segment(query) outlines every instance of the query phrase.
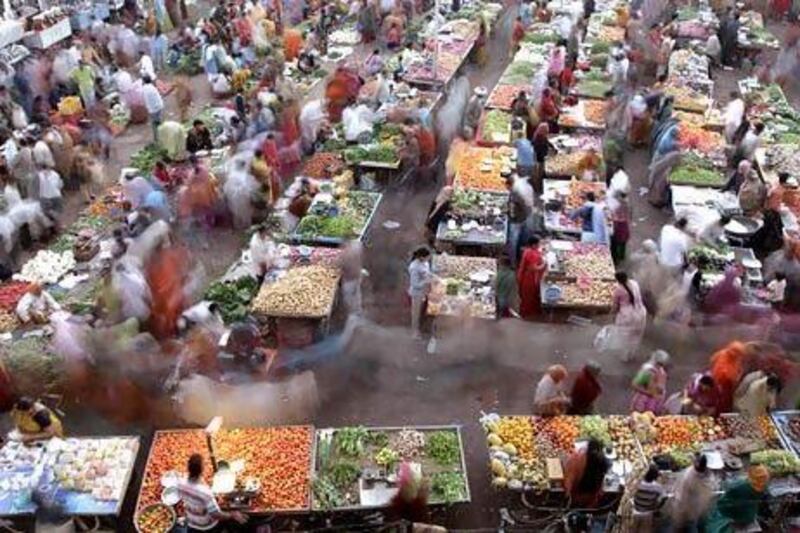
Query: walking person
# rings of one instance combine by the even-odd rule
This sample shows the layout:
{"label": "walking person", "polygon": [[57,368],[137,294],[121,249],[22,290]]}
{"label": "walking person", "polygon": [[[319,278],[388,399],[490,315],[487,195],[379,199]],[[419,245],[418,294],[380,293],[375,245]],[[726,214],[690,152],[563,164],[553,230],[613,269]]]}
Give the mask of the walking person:
{"label": "walking person", "polygon": [[613,327],[611,327],[609,343],[614,350],[621,352],[623,361],[628,362],[638,349],[645,331],[647,319],[647,313],[638,283],[628,278],[627,273],[619,271],[615,276],[617,283],[613,296],[613,308],[616,315]]}
{"label": "walking person", "polygon": [[411,302],[411,328],[414,339],[422,339],[420,323],[431,287],[432,276],[431,267],[431,251],[426,247],[419,247],[413,252],[411,261],[408,268],[409,280],[409,288],[408,292]]}
{"label": "walking person", "polygon": [[151,78],[145,77],[143,80],[144,83],[143,92],[144,103],[148,113],[153,134],[153,142],[158,144],[158,135],[157,130],[162,121],[162,116],[164,105],[162,97]]}

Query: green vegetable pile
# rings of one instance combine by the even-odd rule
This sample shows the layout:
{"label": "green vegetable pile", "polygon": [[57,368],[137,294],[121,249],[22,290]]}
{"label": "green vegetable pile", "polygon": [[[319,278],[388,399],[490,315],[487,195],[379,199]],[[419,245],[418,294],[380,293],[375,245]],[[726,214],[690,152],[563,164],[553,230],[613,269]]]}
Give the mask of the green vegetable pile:
{"label": "green vegetable pile", "polygon": [[554,32],[528,32],[523,39],[523,43],[524,42],[535,44],[556,43],[559,41],[559,36]]}
{"label": "green vegetable pile", "polygon": [[680,469],[686,468],[692,464],[694,457],[693,453],[684,450],[674,449],[669,452],[669,456],[674,462],[676,467]]}
{"label": "green vegetable pile", "polygon": [[380,449],[374,458],[375,463],[385,468],[390,469],[399,461],[399,456],[397,452],[388,447],[385,447]]}
{"label": "green vegetable pile", "polygon": [[431,480],[431,501],[449,503],[462,500],[466,497],[466,490],[464,477],[460,473],[454,472],[440,472],[432,475]]}
{"label": "green vegetable pile", "polygon": [[[486,112],[482,130],[482,136],[485,140],[495,142],[510,142],[511,115],[503,111],[493,109]],[[502,136],[502,141],[499,140]]]}
{"label": "green vegetable pile", "polygon": [[383,122],[375,125],[374,130],[375,137],[380,141],[388,141],[403,134],[403,126],[390,122]]}
{"label": "green vegetable pile", "polygon": [[589,439],[595,439],[602,443],[605,446],[609,446],[613,443],[609,432],[609,428],[607,420],[600,416],[593,415],[582,417],[580,421],[580,436]]}
{"label": "green vegetable pile", "polygon": [[181,54],[175,64],[171,69],[176,74],[181,74],[189,76],[193,76],[201,73],[203,70],[201,63],[201,51],[199,48],[188,53]]}
{"label": "green vegetable pile", "polygon": [[696,154],[690,152],[683,155],[681,163],[670,173],[669,180],[671,184],[719,187],[725,185],[726,179],[724,175],[714,167],[711,161]]}
{"label": "green vegetable pile", "polygon": [[2,347],[0,354],[2,361],[14,384],[15,390],[18,394],[36,397],[44,393],[54,391],[61,385],[61,381],[64,374],[62,366],[63,361],[48,349],[48,340],[38,337],[28,337],[16,340],[12,343]]}
{"label": "green vegetable pile", "polygon": [[363,162],[390,163],[395,163],[398,161],[397,152],[394,147],[383,145],[379,145],[368,148],[359,146],[345,150],[345,160],[351,164],[359,164]]}
{"label": "green vegetable pile", "polygon": [[324,152],[339,152],[344,150],[347,148],[347,144],[345,140],[341,138],[332,138],[325,141],[322,148]]}
{"label": "green vegetable pile", "polygon": [[723,272],[727,266],[729,262],[725,253],[716,250],[708,246],[696,246],[689,251],[688,256],[689,261],[695,263],[702,272],[716,273]]}
{"label": "green vegetable pile", "polygon": [[329,477],[323,475],[313,480],[312,486],[315,504],[319,509],[326,510],[330,510],[342,506],[346,503],[343,496]]}
{"label": "green vegetable pile", "polygon": [[75,235],[69,231],[59,235],[48,247],[49,250],[57,253],[61,253],[65,252],[69,250],[73,250],[74,245],[77,239]]}
{"label": "green vegetable pile", "polygon": [[148,174],[152,171],[156,162],[165,158],[167,154],[165,150],[158,146],[151,143],[142,148],[131,156],[130,165],[143,173]]}
{"label": "green vegetable pile", "polygon": [[334,437],[335,447],[338,453],[344,456],[354,458],[359,458],[364,452],[364,447],[365,441],[368,435],[368,431],[362,427],[348,427],[337,430]]}
{"label": "green vegetable pile", "polygon": [[220,309],[221,316],[226,323],[231,323],[243,320],[248,314],[249,306],[259,287],[258,280],[249,276],[245,276],[235,281],[229,282],[225,282],[217,281],[211,284],[205,294],[205,299],[218,304]]}
{"label": "green vegetable pile", "polygon": [[427,436],[425,447],[425,454],[434,460],[438,465],[447,466],[457,464],[460,458],[460,448],[458,438],[456,433],[452,431],[437,431]]}
{"label": "green vegetable pile", "polygon": [[576,85],[576,90],[579,95],[599,99],[604,98],[607,92],[613,88],[608,81],[583,79]]}
{"label": "green vegetable pile", "polygon": [[750,459],[752,464],[758,464],[766,466],[772,476],[779,477],[783,477],[800,473],[800,460],[791,452],[784,450],[762,450],[751,454]]}
{"label": "green vegetable pile", "polygon": [[321,236],[346,239],[357,236],[358,232],[358,222],[348,215],[341,214],[335,217],[331,217],[322,215],[308,215],[302,219],[297,228],[296,233],[308,236]]}
{"label": "green vegetable pile", "polygon": [[607,55],[611,48],[611,44],[607,42],[601,42],[593,42],[591,46],[591,55]]}
{"label": "green vegetable pile", "polygon": [[361,470],[355,463],[344,461],[335,464],[328,469],[326,474],[337,488],[341,490],[346,490],[354,483],[357,481],[361,473]]}
{"label": "green vegetable pile", "polygon": [[385,432],[379,431],[370,431],[367,437],[367,442],[368,444],[377,448],[382,448],[387,446],[389,442],[389,437]]}

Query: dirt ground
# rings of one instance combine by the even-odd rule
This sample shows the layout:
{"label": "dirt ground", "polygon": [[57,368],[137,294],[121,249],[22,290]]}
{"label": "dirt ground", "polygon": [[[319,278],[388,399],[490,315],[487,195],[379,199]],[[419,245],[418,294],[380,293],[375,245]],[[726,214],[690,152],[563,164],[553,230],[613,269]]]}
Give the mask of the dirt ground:
{"label": "dirt ground", "polygon": [[[682,338],[669,331],[650,327],[637,361],[626,363],[594,353],[592,341],[605,317],[586,327],[549,323],[525,323],[514,320],[492,323],[479,322],[440,324],[437,328],[437,353],[428,354],[425,343],[412,340],[407,329],[409,313],[404,300],[406,258],[413,247],[424,242],[423,221],[435,191],[430,190],[413,195],[402,193],[386,195],[369,234],[366,251],[370,276],[364,288],[366,315],[372,326],[360,328],[346,352],[314,369],[320,396],[320,409],[309,413],[305,421],[318,427],[350,425],[458,424],[463,426],[472,503],[434,512],[434,521],[452,528],[494,528],[499,522],[499,507],[520,505],[491,490],[483,433],[477,421],[482,412],[530,414],[534,388],[545,367],[560,362],[574,371],[590,358],[599,360],[604,368],[601,380],[604,391],[596,407],[600,413],[628,413],[628,384],[635,369],[652,349],[663,348],[673,355],[669,386],[671,392],[684,385],[689,375],[704,365],[712,351],[734,338],[758,339],[764,332],[750,327],[703,328]],[[178,425],[176,420],[150,420],[137,424],[116,425],[77,404],[68,411],[66,426],[72,434],[142,434],[147,449],[151,429]],[[229,230],[215,233],[208,249],[195,249],[195,259],[205,264],[210,281],[236,259],[243,243],[243,236]],[[466,74],[473,85],[493,86],[506,66],[509,18],[504,19],[490,45],[490,62],[482,71],[467,66]],[[109,183],[115,181],[130,155],[151,139],[149,125],[133,126],[115,140],[106,173]],[[634,192],[633,246],[646,238],[656,237],[670,213],[654,209]],[[646,183],[646,151],[638,150],[626,155],[626,169],[632,178],[634,191]],[[127,530],[143,467],[141,456],[118,530]],[[716,71],[717,93],[722,104],[741,72]],[[196,108],[211,100],[207,83],[199,76],[193,84]],[[64,225],[76,216],[80,204],[73,198],[67,204]],[[400,223],[400,229],[388,230],[381,224],[389,219]],[[169,114],[176,113],[172,95],[167,100]],[[797,106],[797,89],[789,96]]]}

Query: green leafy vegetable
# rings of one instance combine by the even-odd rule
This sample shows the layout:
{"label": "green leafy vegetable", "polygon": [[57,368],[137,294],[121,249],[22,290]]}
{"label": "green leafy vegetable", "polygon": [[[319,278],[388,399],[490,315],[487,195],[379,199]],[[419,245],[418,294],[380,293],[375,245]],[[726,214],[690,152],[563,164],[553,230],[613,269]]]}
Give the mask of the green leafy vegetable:
{"label": "green leafy vegetable", "polygon": [[258,281],[250,276],[246,276],[231,282],[224,282],[218,281],[211,284],[205,294],[206,299],[219,305],[220,310],[223,320],[227,323],[237,322],[243,320],[248,314],[249,305],[256,293],[259,287]]}
{"label": "green leafy vegetable", "polygon": [[800,460],[793,453],[786,450],[762,450],[751,454],[750,459],[752,464],[756,465],[758,464],[766,466],[772,476],[779,477],[783,477],[795,474],[800,473]]}
{"label": "green leafy vegetable", "polygon": [[312,485],[314,496],[314,500],[317,507],[323,510],[330,510],[344,505],[345,499],[336,487],[332,480],[326,476],[320,476],[314,480]]}
{"label": "green leafy vegetable", "polygon": [[385,468],[389,469],[399,461],[399,457],[398,453],[388,447],[384,447],[378,451],[374,458],[375,463]]}
{"label": "green leafy vegetable", "polygon": [[347,457],[358,458],[364,453],[364,443],[368,433],[366,429],[362,427],[348,427],[337,430],[334,437],[336,450],[340,454]]}
{"label": "green leafy vegetable", "polygon": [[385,432],[381,431],[370,431],[367,438],[367,442],[368,444],[377,448],[382,448],[387,446],[389,442],[389,437]]}
{"label": "green leafy vegetable", "polygon": [[131,166],[146,174],[151,173],[156,162],[165,158],[167,154],[166,150],[152,143],[147,145],[132,155],[130,162]]}
{"label": "green leafy vegetable", "polygon": [[441,465],[446,466],[452,465],[458,462],[460,458],[460,448],[457,434],[452,431],[437,431],[427,436],[425,447],[425,454]]}
{"label": "green leafy vegetable", "polygon": [[349,149],[345,151],[345,160],[351,164],[358,164],[364,162],[393,163],[398,162],[397,151],[394,147],[383,145],[378,145],[373,147],[357,147]]}
{"label": "green leafy vegetable", "polygon": [[358,480],[361,472],[360,468],[355,463],[343,461],[335,464],[330,467],[327,473],[327,477],[331,480],[336,487],[341,490],[345,490]]}
{"label": "green leafy vegetable", "polygon": [[465,479],[460,473],[454,472],[441,472],[434,474],[431,478],[431,501],[449,503],[465,499],[466,495]]}

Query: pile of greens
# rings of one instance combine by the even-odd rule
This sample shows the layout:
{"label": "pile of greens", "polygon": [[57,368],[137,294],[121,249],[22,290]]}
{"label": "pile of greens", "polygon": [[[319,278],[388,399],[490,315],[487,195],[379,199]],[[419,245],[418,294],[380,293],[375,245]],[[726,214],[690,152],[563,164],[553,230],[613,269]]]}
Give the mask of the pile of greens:
{"label": "pile of greens", "polygon": [[723,186],[726,181],[725,175],[715,168],[711,161],[694,153],[690,152],[683,155],[681,163],[670,173],[669,180],[671,184],[719,187]]}
{"label": "pile of greens", "polygon": [[559,36],[554,32],[528,32],[523,39],[523,42],[535,44],[556,43],[559,41]]}
{"label": "pile of greens", "polygon": [[194,76],[203,72],[203,68],[201,64],[201,51],[199,48],[186,53],[180,54],[175,62],[171,66],[171,70],[176,74],[180,74],[190,76]]}
{"label": "pile of greens", "polygon": [[390,146],[382,145],[378,145],[370,147],[356,147],[345,150],[345,160],[350,164],[359,164],[363,162],[390,163],[394,163],[398,161],[396,149]]}
{"label": "pile of greens", "polygon": [[431,501],[449,503],[462,500],[466,497],[466,490],[464,477],[460,473],[454,472],[440,472],[431,475]]}
{"label": "pile of greens", "polygon": [[358,235],[359,224],[353,217],[344,214],[340,214],[334,217],[323,215],[308,215],[303,218],[297,227],[296,232],[301,235],[310,236],[321,236],[346,239],[354,237]]}
{"label": "pile of greens", "polygon": [[427,436],[425,447],[425,454],[432,459],[438,464],[444,466],[450,466],[458,463],[461,455],[459,443],[457,435],[454,431],[436,431]]}
{"label": "pile of greens", "polygon": [[146,175],[152,172],[156,162],[166,158],[167,154],[166,150],[155,144],[150,143],[135,153],[131,156],[130,165]]}
{"label": "pile of greens", "polygon": [[591,44],[591,55],[607,55],[611,48],[611,44],[607,42],[596,41]]}
{"label": "pile of greens", "polygon": [[345,505],[345,499],[334,483],[331,478],[325,475],[322,475],[314,479],[312,486],[314,496],[314,500],[317,507],[322,510],[331,510]]}
{"label": "pile of greens", "polygon": [[402,125],[390,122],[384,122],[375,125],[374,130],[375,138],[379,141],[388,141],[403,134],[403,127]]}
{"label": "pile of greens", "polygon": [[594,98],[600,99],[605,97],[606,93],[612,89],[611,85],[608,81],[602,80],[582,79],[577,85],[576,90],[579,95]]}
{"label": "pile of greens", "polygon": [[353,458],[358,458],[365,452],[365,442],[368,436],[368,431],[362,427],[346,427],[336,431],[334,438],[335,447],[337,452],[341,455]]}
{"label": "pile of greens", "polygon": [[689,261],[695,263],[700,271],[710,273],[714,273],[723,272],[728,265],[729,261],[725,250],[720,251],[708,246],[700,245],[693,248],[689,251],[688,256]]}
{"label": "pile of greens", "polygon": [[504,111],[492,109],[485,114],[482,130],[482,138],[487,141],[496,142],[506,142],[510,141],[511,120],[511,116]]}
{"label": "pile of greens", "polygon": [[16,393],[36,397],[44,393],[53,391],[59,387],[64,374],[63,361],[48,349],[49,340],[39,337],[28,337],[15,340],[13,343],[3,346],[0,352],[2,363],[13,381]]}
{"label": "pile of greens", "polygon": [[245,276],[234,281],[228,282],[217,281],[211,284],[205,294],[205,299],[218,304],[220,309],[221,316],[226,323],[231,323],[243,320],[248,314],[249,305],[256,293],[259,287],[258,280],[249,276]]}
{"label": "pile of greens", "polygon": [[323,143],[322,151],[327,152],[339,152],[344,150],[348,147],[346,141],[342,138],[330,138]]}

